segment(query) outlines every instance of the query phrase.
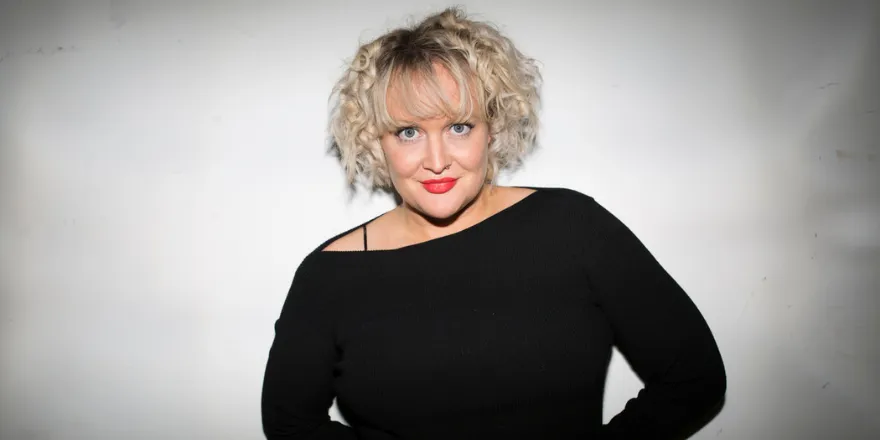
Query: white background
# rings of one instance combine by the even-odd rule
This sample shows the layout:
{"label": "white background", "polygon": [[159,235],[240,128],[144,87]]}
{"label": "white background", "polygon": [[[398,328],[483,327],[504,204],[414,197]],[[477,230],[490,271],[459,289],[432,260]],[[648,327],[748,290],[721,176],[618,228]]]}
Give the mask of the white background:
{"label": "white background", "polygon": [[[320,242],[393,206],[385,196],[348,192],[339,166],[325,150],[327,99],[332,84],[360,42],[448,5],[420,0],[171,2],[30,0],[0,2],[0,398],[0,439],[262,439],[259,405],[263,369],[277,316],[296,266]],[[545,80],[541,147],[522,170],[501,180],[507,184],[569,187],[591,195],[630,226],[696,301],[715,333],[727,366],[729,386],[725,408],[695,439],[867,439],[880,437],[880,86],[880,5],[870,1],[494,1],[466,1],[467,11],[499,24],[523,51],[541,61]],[[606,421],[642,386],[617,354],[606,386]]]}

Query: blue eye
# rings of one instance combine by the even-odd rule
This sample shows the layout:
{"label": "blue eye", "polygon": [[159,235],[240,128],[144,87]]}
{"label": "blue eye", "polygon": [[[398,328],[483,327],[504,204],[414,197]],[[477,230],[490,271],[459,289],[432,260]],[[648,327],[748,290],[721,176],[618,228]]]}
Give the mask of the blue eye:
{"label": "blue eye", "polygon": [[450,127],[450,131],[451,130],[453,134],[460,135],[464,135],[468,133],[469,133],[473,126],[469,124],[465,124],[461,123],[463,124],[455,124]]}
{"label": "blue eye", "polygon": [[418,134],[418,130],[412,127],[408,127],[402,129],[397,132],[397,136],[402,140],[408,141],[416,138]]}

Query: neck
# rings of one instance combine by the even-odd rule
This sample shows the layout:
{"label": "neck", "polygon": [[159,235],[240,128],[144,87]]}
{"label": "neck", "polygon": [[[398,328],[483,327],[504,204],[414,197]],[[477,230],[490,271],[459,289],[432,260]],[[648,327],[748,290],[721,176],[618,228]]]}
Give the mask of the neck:
{"label": "neck", "polygon": [[399,207],[400,215],[404,226],[410,234],[422,240],[429,240],[458,232],[485,220],[492,212],[492,200],[496,187],[491,184],[485,184],[480,190],[476,197],[450,218],[438,219],[427,217],[420,213],[404,202]]}

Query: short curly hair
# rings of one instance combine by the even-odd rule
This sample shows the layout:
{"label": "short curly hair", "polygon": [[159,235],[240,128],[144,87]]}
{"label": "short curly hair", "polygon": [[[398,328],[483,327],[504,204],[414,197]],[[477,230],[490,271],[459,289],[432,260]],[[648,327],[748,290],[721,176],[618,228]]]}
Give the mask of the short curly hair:
{"label": "short curly hair", "polygon": [[[425,118],[443,115],[455,120],[465,121],[475,113],[488,123],[492,140],[489,146],[489,168],[487,179],[494,180],[498,170],[517,167],[525,155],[535,147],[539,122],[538,114],[541,77],[535,60],[524,55],[492,25],[468,19],[460,8],[450,8],[426,18],[414,26],[393,30],[360,47],[331,94],[332,108],[329,121],[330,142],[345,170],[348,181],[353,185],[360,179],[371,188],[391,188],[391,182],[380,143],[381,135],[405,124],[392,119],[387,110],[386,100],[390,84],[401,94],[407,110],[414,116]],[[456,81],[460,92],[459,105],[455,108],[436,80],[435,65],[444,67]],[[417,88],[429,90],[427,103]]]}

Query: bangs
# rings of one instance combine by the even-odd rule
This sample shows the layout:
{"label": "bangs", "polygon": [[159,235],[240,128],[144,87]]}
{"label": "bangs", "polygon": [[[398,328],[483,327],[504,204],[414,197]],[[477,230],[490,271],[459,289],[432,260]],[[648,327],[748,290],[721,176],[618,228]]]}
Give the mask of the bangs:
{"label": "bangs", "polygon": [[[464,122],[483,117],[481,98],[480,94],[474,93],[478,88],[469,74],[456,63],[438,61],[407,64],[401,64],[391,69],[384,81],[384,87],[376,87],[376,92],[381,93],[374,101],[380,109],[374,113],[377,117],[376,124],[380,134],[412,125],[418,121],[444,117],[454,122]],[[441,67],[445,72],[438,72]]]}

